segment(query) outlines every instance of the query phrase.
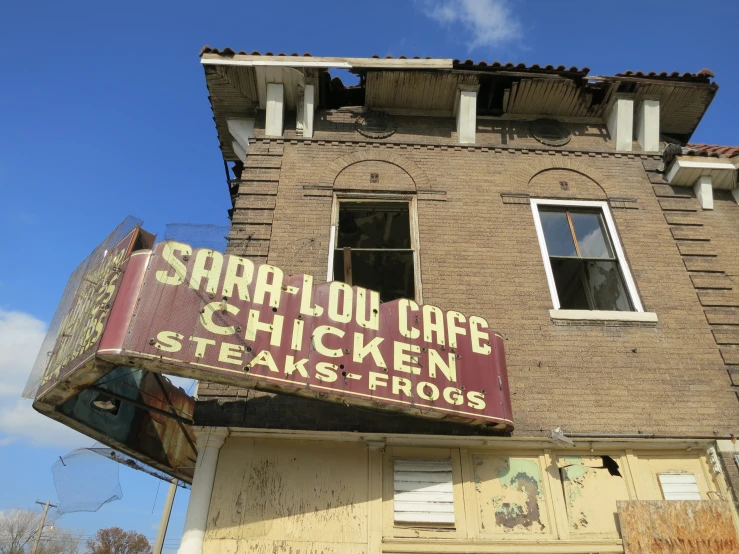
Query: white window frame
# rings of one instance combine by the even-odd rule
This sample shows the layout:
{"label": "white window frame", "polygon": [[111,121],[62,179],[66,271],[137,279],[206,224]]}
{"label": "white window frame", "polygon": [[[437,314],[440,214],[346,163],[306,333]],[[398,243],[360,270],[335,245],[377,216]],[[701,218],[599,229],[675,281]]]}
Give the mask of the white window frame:
{"label": "white window frame", "polygon": [[[642,304],[628,264],[621,245],[621,241],[619,236],[607,202],[603,201],[591,201],[540,199],[531,199],[531,205],[534,217],[534,222],[544,263],[546,275],[554,310],[560,310],[561,308],[540,217],[539,206],[556,206],[578,208],[596,208],[600,209],[606,222],[607,230],[617,258],[623,277],[625,286],[634,308],[633,312],[609,311],[605,313],[624,314],[624,319],[628,319],[628,314],[636,312],[643,313],[644,309]],[[596,312],[596,310],[582,310],[582,312]]]}
{"label": "white window frame", "polygon": [[334,252],[339,222],[340,202],[347,202],[354,203],[365,202],[369,204],[394,202],[408,204],[409,212],[411,247],[413,251],[415,299],[411,299],[419,304],[423,303],[422,288],[420,270],[420,255],[417,210],[417,198],[413,195],[406,195],[374,193],[374,194],[346,192],[334,195],[333,200],[329,242],[327,274],[327,282],[333,281]]}

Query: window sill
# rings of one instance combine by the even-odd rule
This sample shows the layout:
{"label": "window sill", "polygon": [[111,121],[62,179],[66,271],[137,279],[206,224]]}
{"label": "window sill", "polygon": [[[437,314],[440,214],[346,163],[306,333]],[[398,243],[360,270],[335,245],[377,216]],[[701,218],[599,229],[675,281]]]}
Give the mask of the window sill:
{"label": "window sill", "polygon": [[615,311],[583,310],[560,310],[550,309],[550,317],[554,320],[581,321],[603,321],[624,322],[655,323],[658,321],[657,314],[653,312],[629,312]]}

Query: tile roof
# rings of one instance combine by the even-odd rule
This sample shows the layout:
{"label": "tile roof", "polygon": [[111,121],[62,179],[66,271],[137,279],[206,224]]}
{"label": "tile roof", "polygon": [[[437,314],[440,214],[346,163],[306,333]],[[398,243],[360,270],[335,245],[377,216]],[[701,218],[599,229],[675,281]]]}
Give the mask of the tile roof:
{"label": "tile roof", "polygon": [[683,151],[683,154],[690,155],[717,157],[733,157],[739,155],[739,146],[726,146],[701,144],[688,144]]}
{"label": "tile roof", "polygon": [[[263,54],[258,51],[249,52],[242,50],[236,51],[229,47],[223,48],[224,49],[213,48],[208,45],[204,45],[200,50],[199,55],[201,57],[205,54],[215,54],[224,57],[233,57],[234,55],[273,56],[302,56],[298,53],[285,54],[283,51],[275,55],[271,52],[267,52]],[[311,53],[307,52],[301,55],[307,57],[312,57]]]}
{"label": "tile roof", "polygon": [[[564,74],[585,77],[590,71],[589,67],[578,68],[573,66],[568,68],[562,64],[558,66],[520,63],[516,64],[510,62],[506,63],[496,61],[492,62],[454,59],[452,63],[454,69],[471,69],[483,71],[515,71],[533,73]],[[645,72],[628,70],[622,73],[617,73],[612,79],[623,77],[658,80],[709,83],[714,76],[712,70],[703,68],[699,73],[661,72]],[[295,56],[312,57],[312,53],[306,52],[302,54],[296,53],[287,54],[283,52],[278,53],[253,51],[249,52],[243,50],[237,51],[229,47],[221,49],[215,48],[205,45],[200,51],[199,55],[212,54],[230,58],[236,55],[267,56]],[[376,59],[412,59],[419,60],[446,59],[427,57],[423,58],[418,56],[408,57],[403,55],[395,57],[391,56],[382,57],[376,54],[370,57]]]}
{"label": "tile roof", "polygon": [[695,82],[710,82],[710,79],[715,77],[714,73],[709,69],[705,68],[696,73],[683,72],[685,73],[675,72],[669,73],[664,71],[659,73],[655,72],[651,72],[633,71],[629,70],[625,72],[616,74],[617,77],[627,77],[651,79],[662,80],[675,80]]}
{"label": "tile roof", "polygon": [[475,62],[470,59],[462,61],[456,59],[452,61],[455,68],[468,68],[483,69],[487,68],[497,70],[513,70],[533,72],[579,73],[583,76],[588,74],[590,70],[588,67],[579,68],[575,67],[566,68],[563,64],[558,66],[548,65],[542,66],[538,64],[528,65],[524,63],[515,64],[510,62],[505,63],[496,61],[492,62],[481,61]]}

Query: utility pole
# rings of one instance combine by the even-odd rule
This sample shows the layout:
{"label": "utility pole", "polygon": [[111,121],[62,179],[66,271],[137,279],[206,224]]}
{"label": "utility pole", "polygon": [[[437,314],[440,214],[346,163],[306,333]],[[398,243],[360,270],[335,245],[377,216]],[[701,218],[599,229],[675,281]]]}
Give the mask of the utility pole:
{"label": "utility pole", "polygon": [[37,501],[35,502],[40,505],[44,505],[43,513],[38,531],[33,547],[32,554],[37,554],[37,550],[40,539],[42,534],[46,519],[47,514],[49,507],[59,507],[56,505],[51,504],[49,500],[45,503]]}
{"label": "utility pole", "polygon": [[152,554],[161,554],[166,533],[177,488],[178,480],[177,478],[172,478],[170,482],[168,493],[163,510],[159,528]]}

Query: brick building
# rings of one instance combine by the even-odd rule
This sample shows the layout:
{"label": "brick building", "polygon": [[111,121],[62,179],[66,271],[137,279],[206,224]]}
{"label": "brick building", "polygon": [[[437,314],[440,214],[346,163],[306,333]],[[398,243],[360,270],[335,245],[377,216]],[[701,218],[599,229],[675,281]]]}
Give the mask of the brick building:
{"label": "brick building", "polygon": [[[623,552],[616,501],[679,499],[730,500],[739,481],[732,437],[739,427],[739,299],[733,280],[739,273],[738,149],[688,144],[718,89],[711,74],[626,73],[592,77],[587,69],[428,59],[330,58],[261,55],[205,48],[201,56],[232,200],[229,252],[323,281],[337,280],[379,291],[384,302],[406,297],[418,303],[482,316],[504,340],[513,416],[512,431],[355,407],[201,381],[194,410],[199,452],[181,554],[243,552]],[[349,69],[359,83],[346,87],[332,72]]]}

